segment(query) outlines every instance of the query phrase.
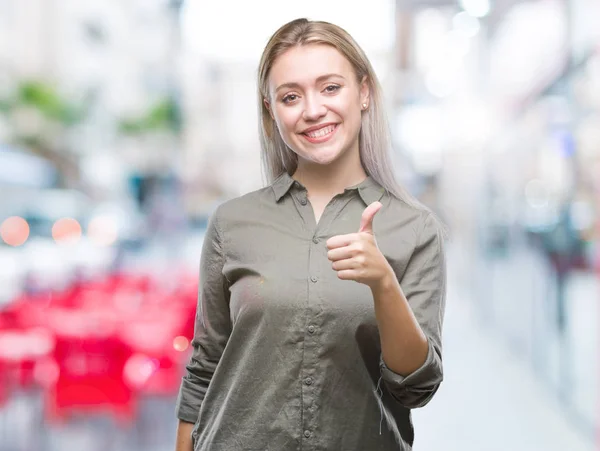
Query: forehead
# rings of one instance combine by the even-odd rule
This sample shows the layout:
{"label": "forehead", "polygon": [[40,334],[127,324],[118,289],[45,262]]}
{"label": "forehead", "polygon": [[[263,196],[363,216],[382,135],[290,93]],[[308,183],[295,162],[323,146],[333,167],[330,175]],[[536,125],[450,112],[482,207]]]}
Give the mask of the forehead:
{"label": "forehead", "polygon": [[278,57],[271,68],[269,80],[271,86],[277,86],[284,83],[308,83],[325,74],[334,73],[341,75],[348,79],[352,78],[354,72],[351,64],[338,50],[331,46],[322,44],[308,44],[310,45],[297,46],[288,50]]}

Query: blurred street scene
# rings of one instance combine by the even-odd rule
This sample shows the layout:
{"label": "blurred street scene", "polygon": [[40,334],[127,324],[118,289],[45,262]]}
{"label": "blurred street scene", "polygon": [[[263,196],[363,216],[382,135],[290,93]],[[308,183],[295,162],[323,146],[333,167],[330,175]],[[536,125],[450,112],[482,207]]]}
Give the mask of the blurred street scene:
{"label": "blurred street scene", "polygon": [[382,83],[393,134],[396,174],[409,191],[437,212],[449,226],[448,293],[444,355],[446,380],[429,406],[415,411],[416,451],[591,451],[599,448],[600,358],[600,2],[593,0],[404,0],[275,2],[203,2],[196,0],[0,0],[0,451],[165,451],[175,449],[175,398],[190,351],[196,305],[198,265],[206,221],[220,202],[264,186],[260,167],[255,70],[267,38],[283,23],[298,17],[330,21],[345,28],[366,51]]}

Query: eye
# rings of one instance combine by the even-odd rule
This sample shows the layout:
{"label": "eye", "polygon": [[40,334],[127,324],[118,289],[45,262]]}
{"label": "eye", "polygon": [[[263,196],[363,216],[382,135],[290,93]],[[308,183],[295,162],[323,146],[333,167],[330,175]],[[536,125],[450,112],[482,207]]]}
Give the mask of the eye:
{"label": "eye", "polygon": [[340,87],[339,85],[331,84],[333,85],[328,85],[325,89],[326,92],[331,93],[332,93],[340,89]]}
{"label": "eye", "polygon": [[285,104],[288,104],[295,101],[296,100],[298,96],[294,94],[288,94],[282,98],[282,102]]}

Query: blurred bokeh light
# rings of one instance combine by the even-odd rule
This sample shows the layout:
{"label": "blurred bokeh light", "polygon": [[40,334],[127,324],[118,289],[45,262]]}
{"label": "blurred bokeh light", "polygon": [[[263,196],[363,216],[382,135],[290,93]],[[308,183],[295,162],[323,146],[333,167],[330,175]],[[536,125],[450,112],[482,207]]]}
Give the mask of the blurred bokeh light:
{"label": "blurred bokeh light", "polygon": [[112,245],[116,242],[118,234],[116,222],[113,218],[105,216],[99,216],[93,218],[88,225],[87,233],[90,239],[96,244],[106,246]]}
{"label": "blurred bokeh light", "polygon": [[29,235],[29,226],[26,220],[20,217],[13,216],[5,219],[0,226],[0,235],[6,244],[13,246],[19,246],[25,243]]}
{"label": "blurred bokeh light", "polygon": [[70,218],[61,218],[54,223],[52,227],[52,236],[57,243],[72,243],[76,242],[80,239],[82,234],[82,230],[80,225],[76,219]]}

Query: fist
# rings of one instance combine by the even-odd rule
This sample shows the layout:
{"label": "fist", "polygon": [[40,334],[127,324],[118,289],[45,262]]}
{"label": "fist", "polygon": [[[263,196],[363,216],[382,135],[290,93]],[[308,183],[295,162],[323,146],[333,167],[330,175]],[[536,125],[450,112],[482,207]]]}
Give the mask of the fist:
{"label": "fist", "polygon": [[327,257],[332,263],[332,269],[336,271],[339,279],[346,280],[353,280],[367,285],[372,288],[378,285],[393,272],[387,260],[378,247],[373,231],[373,219],[382,206],[381,202],[374,202],[367,207],[362,214],[360,226],[357,233],[335,236],[329,239],[326,244],[328,249]]}

